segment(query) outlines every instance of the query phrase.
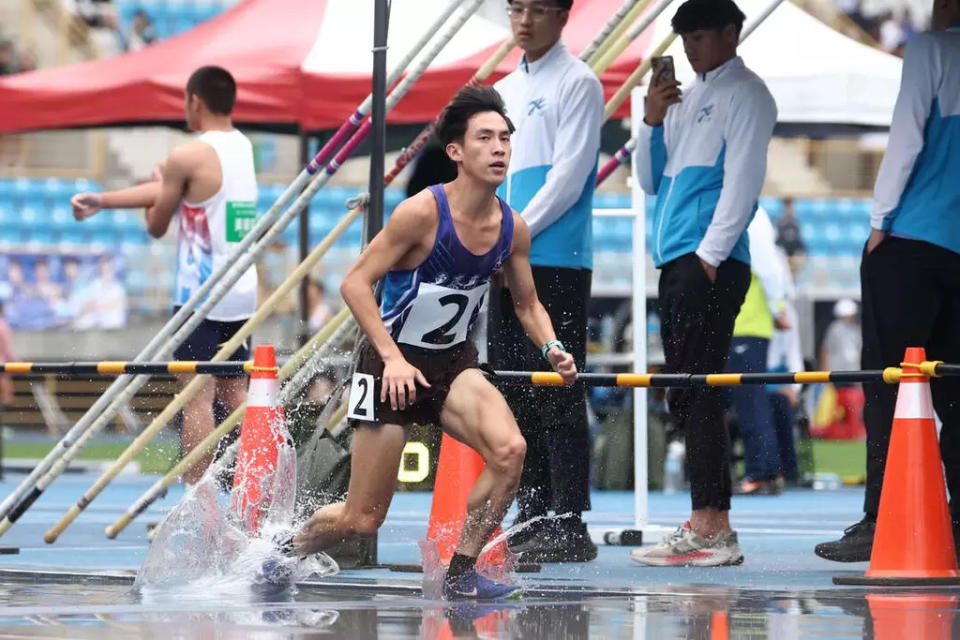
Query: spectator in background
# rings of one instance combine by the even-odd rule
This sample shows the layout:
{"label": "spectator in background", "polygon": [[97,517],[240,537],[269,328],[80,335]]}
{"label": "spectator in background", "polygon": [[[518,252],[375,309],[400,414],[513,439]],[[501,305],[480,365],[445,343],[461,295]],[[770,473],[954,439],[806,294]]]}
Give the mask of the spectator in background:
{"label": "spectator in background", "polygon": [[[802,480],[798,462],[795,428],[800,427],[804,415],[800,400],[802,384],[765,386],[770,401],[778,445],[781,471],[787,483],[799,484]],[[797,296],[796,288],[785,252],[777,246],[776,257],[783,280],[784,299],[783,304],[787,328],[775,327],[769,345],[767,368],[770,373],[805,371],[795,300]],[[802,433],[796,435],[809,438],[804,428]]]}
{"label": "spectator in background", "polygon": [[[837,371],[858,370],[861,365],[862,332],[858,319],[858,306],[852,299],[841,299],[834,306],[835,319],[827,329],[820,351],[820,367],[826,370]],[[818,437],[841,439],[859,439],[865,436],[863,418],[864,394],[860,384],[846,383],[833,383],[836,393],[837,404],[842,411],[842,415],[824,428],[819,429],[814,435]]]}
{"label": "spectator in background", "polygon": [[125,327],[127,318],[127,296],[123,285],[116,276],[112,258],[105,255],[98,260],[98,279],[93,283],[92,290],[93,294],[86,299],[73,321],[73,328],[80,329],[100,328],[105,329],[115,329]]}
{"label": "spectator in background", "polygon": [[127,51],[136,51],[142,49],[151,44],[158,39],[154,23],[151,17],[142,9],[138,9],[135,13],[129,29],[128,29],[125,40],[125,47]]}
{"label": "spectator in background", "polygon": [[0,39],[0,76],[13,74],[20,72],[18,56],[12,41],[5,39]]}
{"label": "spectator in background", "polygon": [[[956,154],[960,128],[960,73],[960,0],[934,0],[931,32],[918,34],[906,48],[899,93],[890,126],[890,138],[876,181],[870,233],[860,263],[860,286],[863,296],[863,367],[869,369],[880,369],[901,363],[906,347],[925,347],[929,360],[960,361],[960,220],[956,208],[960,198],[960,155]],[[897,386],[878,383],[865,384],[866,400],[863,412],[867,430],[867,485],[863,502],[864,519],[847,528],[841,539],[816,545],[815,553],[824,558],[848,563],[870,559],[897,396]],[[960,379],[947,377],[929,380],[934,408],[943,425],[940,430],[940,455],[944,465],[955,542],[960,535]]]}
{"label": "spectator in background", "polygon": [[334,313],[329,301],[326,296],[325,287],[321,278],[317,276],[313,275],[308,278],[307,299],[307,303],[309,315],[308,320],[308,327],[311,334],[315,334],[333,317]]}
{"label": "spectator in background", "polygon": [[39,259],[34,265],[34,286],[37,293],[52,309],[57,309],[62,304],[64,297],[64,289],[60,284],[53,280],[51,275],[50,266],[46,259]]}
{"label": "spectator in background", "polygon": [[[671,20],[674,30],[682,39],[686,56],[697,76],[682,93],[678,81],[650,83],[633,162],[638,181],[646,193],[657,196],[653,225],[656,230],[651,247],[655,265],[660,268],[659,293],[666,372],[704,374],[725,369],[735,321],[751,281],[747,227],[754,213],[766,173],[767,151],[777,117],[776,105],[765,84],[736,53],[745,15],[732,0],[686,0]],[[723,427],[723,389],[715,388],[671,388],[668,396],[670,409],[685,433],[688,471],[691,485],[691,516],[659,544],[634,550],[630,557],[641,564],[659,566],[720,566],[740,564],[744,558],[730,522],[732,484],[729,435]]]}
{"label": "spectator in background", "polygon": [[904,40],[904,34],[900,20],[897,19],[893,11],[887,11],[882,15],[879,28],[880,43],[882,48],[889,53],[897,55],[902,55],[902,47]]}
{"label": "spectator in background", "polygon": [[[727,372],[766,373],[768,365],[769,345],[775,329],[784,330],[790,328],[785,305],[785,279],[777,253],[774,228],[764,209],[758,209],[748,228],[749,246],[751,262],[751,283],[734,325]],[[733,492],[742,495],[776,495],[782,492],[784,471],[781,464],[776,427],[770,401],[764,387],[759,385],[742,385],[727,389],[728,396],[737,416],[744,448],[745,476]]]}
{"label": "spectator in background", "polygon": [[917,24],[913,17],[913,13],[910,8],[906,8],[903,12],[902,17],[900,22],[902,34],[902,41],[904,45],[910,42],[917,33]]}
{"label": "spectator in background", "polygon": [[[14,350],[11,330],[4,317],[4,304],[5,300],[0,299],[0,362],[13,362],[19,360]],[[14,391],[13,380],[10,374],[0,374],[0,412],[14,401]]]}
{"label": "spectator in background", "polygon": [[[585,368],[587,318],[592,272],[592,206],[604,105],[602,85],[587,65],[568,51],[560,38],[569,18],[572,0],[510,0],[507,7],[513,34],[524,55],[518,68],[495,85],[517,130],[512,139],[513,151],[506,180],[497,194],[525,219],[532,237],[530,261],[537,292],[557,332],[559,347],[573,355],[579,371]],[[542,520],[507,541],[510,548],[532,562],[582,562],[594,560],[598,552],[580,515],[590,508],[589,481],[590,441],[585,390],[581,387],[547,389],[507,385],[501,389],[527,442],[527,453],[517,497],[520,523],[552,512],[561,518]],[[525,337],[508,283],[500,282],[493,285],[489,298],[488,356],[492,366],[505,369],[535,370],[544,368],[547,345],[538,350]]]}
{"label": "spectator in background", "polygon": [[118,17],[114,6],[112,0],[72,0],[72,9],[73,13],[81,18],[90,28],[102,28],[116,31],[118,27]]}
{"label": "spectator in background", "polygon": [[[84,220],[104,209],[146,208],[147,231],[156,239],[164,236],[175,219],[178,226],[178,256],[174,297],[174,312],[189,301],[216,269],[225,268],[234,258],[233,253],[256,219],[257,187],[252,144],[233,124],[231,117],[237,94],[236,81],[226,69],[208,65],[195,70],[185,84],[184,103],[187,126],[201,135],[172,151],[155,170],[154,181],[119,191],[77,194],[70,200],[76,220]],[[257,270],[252,266],[246,270],[173,354],[176,360],[210,360],[226,342],[232,339],[257,308]],[[200,392],[185,405],[181,436],[182,450],[185,455],[214,430],[213,406],[215,395],[230,413],[246,401],[246,375],[207,377]],[[192,485],[201,479],[213,455],[209,454],[183,477]],[[246,360],[251,356],[248,337],[226,360]],[[195,376],[180,375],[180,383],[185,387]]]}
{"label": "spectator in background", "polygon": [[802,256],[806,254],[807,249],[802,237],[800,228],[795,216],[794,198],[788,197],[783,199],[783,211],[781,216],[776,225],[776,244],[783,249],[789,259],[795,256]]}

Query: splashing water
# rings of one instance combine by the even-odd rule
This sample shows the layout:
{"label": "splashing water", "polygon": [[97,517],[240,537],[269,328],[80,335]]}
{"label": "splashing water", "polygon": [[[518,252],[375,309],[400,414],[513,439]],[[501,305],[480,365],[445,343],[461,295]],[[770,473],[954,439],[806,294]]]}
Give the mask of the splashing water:
{"label": "splashing water", "polygon": [[[249,505],[243,514],[232,505],[239,504],[235,495],[241,488],[225,489],[224,477],[229,477],[227,468],[235,456],[236,446],[209,467],[200,482],[189,488],[181,501],[159,524],[134,586],[143,594],[159,597],[165,592],[175,590],[178,597],[191,592],[203,598],[249,593],[251,585],[261,576],[265,561],[272,560],[289,568],[293,582],[315,575],[325,577],[337,573],[339,569],[333,559],[323,553],[303,558],[288,557],[280,554],[273,542],[274,537],[289,532],[293,523],[296,492],[296,453],[283,423],[275,427],[284,436],[279,447],[275,468],[261,478],[262,503]],[[245,526],[251,509],[259,509],[263,516],[258,534],[249,533]]]}
{"label": "splashing water", "polygon": [[[479,573],[494,581],[512,583],[515,579],[515,570],[520,556],[510,552],[506,544],[506,538],[531,525],[532,521],[512,527],[493,538],[482,549],[477,559],[476,568]],[[448,567],[441,559],[436,540],[426,539],[418,543],[422,555],[423,577],[422,589],[424,597],[433,600],[442,600],[442,585]]]}

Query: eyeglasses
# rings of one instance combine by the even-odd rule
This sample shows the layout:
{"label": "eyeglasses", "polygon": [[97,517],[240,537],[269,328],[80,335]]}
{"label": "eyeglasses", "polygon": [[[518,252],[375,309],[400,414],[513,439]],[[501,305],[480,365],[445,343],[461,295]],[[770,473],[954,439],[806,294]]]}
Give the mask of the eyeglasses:
{"label": "eyeglasses", "polygon": [[512,4],[505,9],[512,20],[521,20],[524,14],[528,12],[531,18],[536,21],[543,20],[550,12],[564,12],[568,9],[552,6],[547,6],[536,4],[527,6]]}

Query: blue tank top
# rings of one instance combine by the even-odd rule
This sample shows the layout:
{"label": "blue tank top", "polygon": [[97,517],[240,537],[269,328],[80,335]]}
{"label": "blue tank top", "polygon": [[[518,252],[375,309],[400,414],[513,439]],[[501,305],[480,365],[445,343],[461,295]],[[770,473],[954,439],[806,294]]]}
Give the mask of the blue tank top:
{"label": "blue tank top", "polygon": [[510,256],[514,227],[511,208],[498,198],[502,213],[501,231],[498,240],[488,252],[482,255],[473,254],[459,241],[442,184],[429,187],[438,205],[439,221],[432,251],[419,266],[411,270],[391,270],[385,275],[381,312],[382,320],[397,343],[434,351],[449,349],[467,340],[489,287],[489,280]]}

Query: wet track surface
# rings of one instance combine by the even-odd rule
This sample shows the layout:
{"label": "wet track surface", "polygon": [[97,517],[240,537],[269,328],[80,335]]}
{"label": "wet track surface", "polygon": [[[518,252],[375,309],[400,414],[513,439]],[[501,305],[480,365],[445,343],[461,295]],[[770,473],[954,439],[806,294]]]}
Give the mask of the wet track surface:
{"label": "wet track surface", "polygon": [[[519,575],[526,592],[521,600],[497,605],[459,604],[425,600],[421,595],[419,575],[380,568],[344,571],[332,578],[301,583],[296,589],[267,597],[246,593],[218,594],[173,591],[143,595],[132,590],[133,577],[147,549],[145,523],[159,519],[182,495],[178,487],[112,542],[102,531],[154,478],[128,475],[117,480],[54,545],[45,545],[40,537],[92,480],[92,476],[71,475],[61,478],[1,541],[21,548],[20,554],[0,556],[0,638],[401,638],[810,638],[960,638],[959,589],[885,590],[833,586],[833,575],[863,573],[867,564],[838,565],[818,559],[811,551],[816,542],[833,538],[858,517],[859,490],[827,492],[793,491],[771,498],[735,498],[733,514],[747,561],[740,567],[705,569],[644,568],[630,562],[627,547],[603,546],[593,563],[544,565],[539,572]],[[381,563],[411,563],[419,561],[417,543],[425,533],[430,494],[398,494],[378,542]],[[633,524],[631,494],[596,493],[588,521],[593,537]],[[651,495],[652,522],[673,527],[684,517],[688,495]],[[0,488],[6,494],[18,478],[11,475]]]}

